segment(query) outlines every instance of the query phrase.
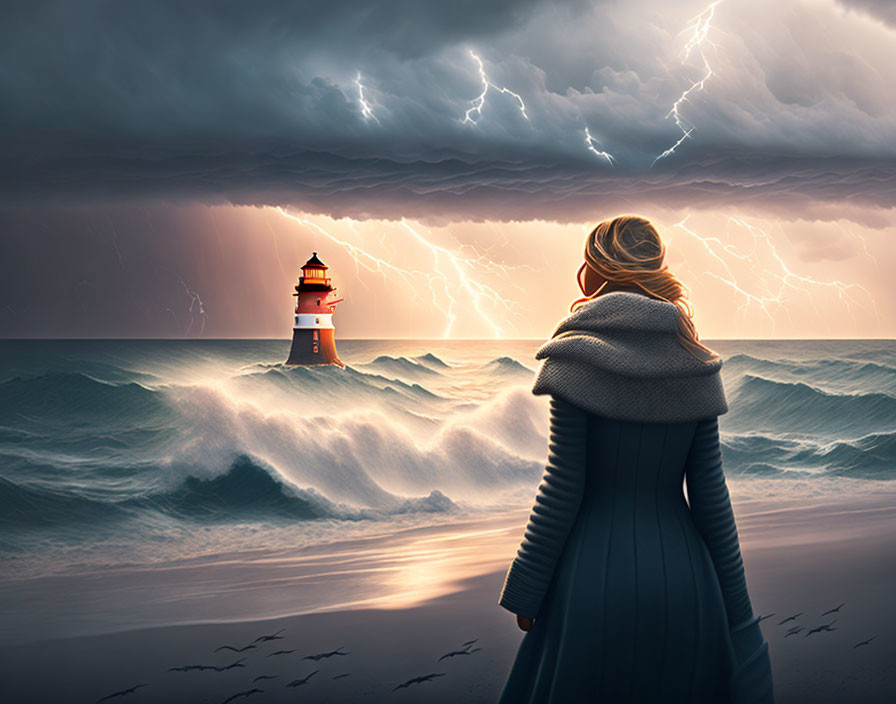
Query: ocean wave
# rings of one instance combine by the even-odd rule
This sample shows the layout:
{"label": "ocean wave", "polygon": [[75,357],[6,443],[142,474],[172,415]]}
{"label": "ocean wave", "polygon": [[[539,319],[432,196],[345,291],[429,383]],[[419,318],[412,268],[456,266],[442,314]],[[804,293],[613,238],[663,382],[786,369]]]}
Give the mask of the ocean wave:
{"label": "ocean wave", "polygon": [[312,487],[302,488],[287,481],[270,465],[248,455],[236,456],[225,473],[210,477],[188,476],[180,485],[168,491],[127,501],[125,505],[153,509],[182,518],[207,521],[271,520],[286,519],[301,521],[327,518],[349,520],[375,520],[398,514],[413,513],[438,513],[455,511],[459,508],[451,499],[439,490],[432,490],[428,495],[416,497],[393,496],[380,507],[359,506],[333,501]]}
{"label": "ocean wave", "polygon": [[319,519],[376,520],[407,513],[445,513],[458,510],[458,506],[438,489],[419,497],[396,497],[382,508],[359,507],[333,501],[312,488],[302,489],[283,480],[274,469],[247,455],[238,455],[224,472],[215,476],[188,475],[175,487],[128,498],[91,498],[73,491],[65,492],[16,482],[0,476],[0,525],[10,528],[33,528],[93,524],[142,516],[151,511],[182,520],[206,522],[276,521],[280,520],[307,521]]}
{"label": "ocean wave", "polygon": [[745,353],[738,353],[726,359],[723,367],[725,375],[750,374],[784,382],[798,380],[833,391],[859,392],[876,390],[896,391],[896,368],[881,363],[864,360],[836,359],[817,359],[803,360],[759,358]]}
{"label": "ocean wave", "polygon": [[130,418],[162,411],[164,407],[157,393],[135,382],[115,383],[97,380],[81,372],[57,372],[53,371],[32,377],[17,376],[0,383],[0,421],[19,420],[23,418],[35,420],[66,418],[74,420],[80,424],[93,423],[120,418],[124,415]]}
{"label": "ocean wave", "polygon": [[397,394],[413,399],[424,399],[430,401],[446,400],[435,393],[417,383],[408,383],[399,379],[385,377],[380,374],[366,372],[349,365],[343,369],[333,365],[297,366],[289,366],[278,364],[265,370],[242,375],[238,380],[244,384],[260,381],[276,385],[283,389],[300,392],[306,395],[322,394],[334,399],[342,399],[356,404],[360,396],[371,398],[381,398],[385,394]]}
{"label": "ocean wave", "polygon": [[726,473],[750,475],[791,474],[799,472],[876,479],[896,479],[896,432],[870,434],[851,441],[838,441],[828,442],[767,436],[760,434],[723,436],[722,447]]}
{"label": "ocean wave", "polygon": [[896,397],[880,392],[850,394],[830,393],[801,382],[782,382],[747,374],[729,400],[729,412],[722,421],[726,428],[737,432],[753,430],[760,431],[771,431],[775,434],[798,433],[829,435],[835,437],[860,437],[875,432],[887,432],[892,430],[896,416]]}
{"label": "ocean wave", "polygon": [[[532,460],[534,443],[540,444],[539,456],[546,451],[545,431],[536,426],[539,399],[509,392],[478,406],[476,410],[429,427],[426,435],[416,432],[413,425],[387,418],[377,409],[364,408],[336,414],[325,411],[302,417],[290,409],[279,410],[233,399],[229,394],[210,388],[170,388],[170,405],[178,409],[184,429],[184,440],[169,452],[168,485],[200,467],[207,476],[217,475],[231,456],[242,453],[257,457],[275,467],[281,478],[297,486],[312,486],[332,500],[358,506],[389,509],[397,498],[442,491],[463,501],[482,501],[482,490],[532,481],[537,475],[540,465]],[[529,431],[519,438],[521,428]]]}
{"label": "ocean wave", "polygon": [[412,358],[420,363],[425,364],[438,369],[450,369],[451,365],[448,364],[434,354],[432,353],[426,353]]}
{"label": "ocean wave", "polygon": [[511,357],[503,356],[492,360],[483,365],[482,369],[489,372],[505,375],[509,375],[530,377],[534,374],[533,370],[527,367]]}
{"label": "ocean wave", "polygon": [[35,528],[77,524],[93,524],[123,518],[127,512],[116,504],[83,496],[77,493],[52,490],[47,488],[18,484],[0,475],[0,525],[6,528],[25,527]]}
{"label": "ocean wave", "polygon": [[397,357],[386,355],[377,356],[373,361],[363,364],[357,366],[369,368],[414,379],[440,376],[439,372],[429,366],[402,356]]}
{"label": "ocean wave", "polygon": [[154,509],[180,517],[205,520],[230,521],[252,518],[288,518],[296,520],[307,520],[335,515],[332,503],[314,491],[303,491],[287,485],[273,477],[271,473],[247,456],[243,455],[236,458],[225,473],[210,477],[187,476],[181,484],[172,490],[128,501],[130,505]]}

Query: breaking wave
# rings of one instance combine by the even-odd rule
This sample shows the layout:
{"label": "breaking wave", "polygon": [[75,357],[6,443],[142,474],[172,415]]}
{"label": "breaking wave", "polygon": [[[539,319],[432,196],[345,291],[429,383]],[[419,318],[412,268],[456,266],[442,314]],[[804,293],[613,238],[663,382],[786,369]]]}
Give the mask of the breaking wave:
{"label": "breaking wave", "polygon": [[[106,351],[83,363],[67,353],[36,366],[23,357],[6,366],[0,378],[0,525],[14,530],[66,534],[69,528],[117,527],[135,519],[190,524],[265,523],[309,525],[317,521],[386,521],[403,514],[440,514],[506,505],[508,497],[531,496],[543,469],[547,448],[546,398],[530,394],[534,370],[515,356],[493,354],[497,348],[482,344],[481,355],[465,350],[458,360],[429,353],[400,354],[387,341],[370,344],[370,361],[345,366],[293,367],[258,360],[283,358],[282,349],[265,357],[266,342],[217,342],[199,350],[179,343],[133,343],[134,360],[115,365]],[[726,359],[724,367],[730,412],[721,418],[725,472],[736,477],[836,476],[863,479],[896,479],[896,371],[881,354],[798,360],[740,352]]]}

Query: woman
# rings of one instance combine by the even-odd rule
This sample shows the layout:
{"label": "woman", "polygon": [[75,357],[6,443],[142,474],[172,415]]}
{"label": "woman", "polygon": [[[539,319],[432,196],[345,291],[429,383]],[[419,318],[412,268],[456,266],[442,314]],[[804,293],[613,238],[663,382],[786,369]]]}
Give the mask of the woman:
{"label": "woman", "polygon": [[[543,361],[532,390],[536,394],[550,394],[551,426],[548,460],[522,542],[506,576],[499,604],[516,615],[519,627],[526,631],[498,704],[601,702],[680,702],[766,704],[774,699],[768,650],[748,595],[738,538],[721,463],[717,415],[727,412],[718,355],[699,342],[681,284],[663,263],[665,248],[655,228],[644,218],[625,216],[601,223],[589,235],[578,280],[585,297],[573,302],[570,314],[535,355]],[[686,480],[687,502],[681,488]]]}

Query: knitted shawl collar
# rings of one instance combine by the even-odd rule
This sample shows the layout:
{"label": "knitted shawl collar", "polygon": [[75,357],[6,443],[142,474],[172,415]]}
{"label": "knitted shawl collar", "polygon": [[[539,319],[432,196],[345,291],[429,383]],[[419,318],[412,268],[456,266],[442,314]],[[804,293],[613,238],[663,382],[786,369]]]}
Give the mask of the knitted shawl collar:
{"label": "knitted shawl collar", "polygon": [[543,360],[531,393],[557,395],[595,414],[614,419],[653,422],[682,422],[718,416],[728,410],[720,373],[722,361],[702,362],[691,355],[677,339],[679,309],[673,304],[638,293],[617,291],[601,295],[583,305],[561,322],[547,342],[536,352],[536,359]]}

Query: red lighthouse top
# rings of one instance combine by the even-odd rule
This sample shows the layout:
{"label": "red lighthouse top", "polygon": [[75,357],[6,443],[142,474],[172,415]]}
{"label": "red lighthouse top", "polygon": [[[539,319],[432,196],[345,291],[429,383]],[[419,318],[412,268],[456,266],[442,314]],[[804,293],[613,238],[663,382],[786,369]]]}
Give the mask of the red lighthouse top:
{"label": "red lighthouse top", "polygon": [[303,271],[306,269],[322,269],[326,270],[328,268],[317,256],[317,252],[315,251],[310,259],[302,267]]}
{"label": "red lighthouse top", "polygon": [[302,267],[302,275],[295,287],[297,299],[296,313],[332,313],[335,309],[335,305],[344,299],[335,297],[335,287],[331,285],[331,279],[325,274],[328,268],[317,256],[316,250],[312,256]]}

